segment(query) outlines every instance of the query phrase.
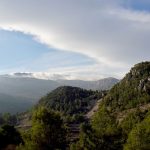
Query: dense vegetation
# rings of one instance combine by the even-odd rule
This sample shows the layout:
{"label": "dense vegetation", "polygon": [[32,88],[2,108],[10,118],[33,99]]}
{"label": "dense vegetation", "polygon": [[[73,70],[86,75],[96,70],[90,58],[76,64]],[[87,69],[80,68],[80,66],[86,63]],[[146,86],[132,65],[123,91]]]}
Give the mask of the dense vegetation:
{"label": "dense vegetation", "polygon": [[[17,125],[17,127],[21,132],[22,137],[24,142],[24,146],[23,144],[18,147],[18,150],[26,150],[30,149],[34,150],[42,149],[46,150],[53,149],[66,149],[67,145],[69,144],[69,140],[70,140],[68,136],[69,129],[67,125],[70,121],[70,117],[72,122],[81,120],[82,116],[81,118],[80,114],[84,114],[94,105],[96,101],[102,97],[107,92],[102,92],[87,90],[82,89],[74,87],[69,87],[63,86],[65,87],[60,87],[50,93],[46,96],[41,99],[36,107],[32,109],[32,111],[16,115],[5,114],[1,115],[2,124],[6,124]],[[63,118],[68,118],[69,115],[69,121]],[[30,123],[30,119],[32,119],[32,124]],[[59,110],[58,108],[59,105]]]}
{"label": "dense vegetation", "polygon": [[0,150],[8,150],[6,149],[14,150],[17,146],[17,150],[54,150],[58,149],[65,150],[66,148],[67,140],[66,128],[64,125],[63,121],[58,113],[56,113],[43,107],[39,108],[33,112],[32,121],[32,126],[30,129],[26,130],[20,130],[20,132],[17,131],[14,127],[15,126],[7,125],[1,125],[0,130]]}
{"label": "dense vegetation", "polygon": [[134,66],[131,70],[120,83],[115,85],[110,91],[109,93],[105,98],[103,102],[104,102],[104,106],[105,105],[111,109],[111,111],[121,111],[126,109],[135,108],[138,106],[149,103],[150,101],[150,62],[146,62],[144,63],[138,64]]}
{"label": "dense vegetation", "polygon": [[41,107],[33,113],[32,122],[32,127],[28,130],[23,132],[22,134],[24,142],[24,145],[20,145],[18,148],[18,150],[54,150],[59,149],[64,150],[66,147],[67,142],[66,141],[66,129],[64,125],[63,121],[58,113],[56,113],[43,107]]}
{"label": "dense vegetation", "polygon": [[97,100],[101,98],[103,94],[103,92],[93,91],[89,90],[85,90],[80,88],[68,86],[64,86],[56,89],[48,94],[39,101],[39,105],[42,106],[40,105],[47,107],[48,109],[52,109],[56,111],[62,112],[62,113],[71,115],[74,114],[78,114],[87,112],[93,106]]}
{"label": "dense vegetation", "polygon": [[89,125],[83,125],[81,128],[80,139],[76,144],[72,144],[71,147],[72,150],[102,150],[100,149],[109,150],[150,150],[150,104],[149,106],[150,100],[150,62],[146,62],[135,65],[122,81],[113,87],[108,94],[103,100],[99,107],[98,111],[93,117]]}
{"label": "dense vegetation", "polygon": [[3,125],[7,124],[8,125],[16,125],[18,120],[18,119],[17,115],[12,115],[9,113],[3,113],[5,114],[0,114],[0,126]]}
{"label": "dense vegetation", "polygon": [[[66,122],[61,117],[65,115],[84,114],[95,102],[104,95],[100,92],[96,92],[84,90],[79,88],[69,87],[62,87],[58,88],[46,96],[42,98],[34,110],[32,117],[32,126],[29,130],[21,131],[21,137],[16,130],[11,133],[16,133],[18,134],[12,134],[10,142],[5,144],[13,144],[15,145],[22,144],[16,149],[21,150],[55,150],[57,149],[64,150],[70,147],[70,150],[150,150],[150,62],[144,62],[134,66],[128,74],[124,77],[122,81],[113,87],[103,99],[99,106],[98,111],[94,115],[89,122],[86,122],[81,125],[80,130],[79,140],[75,142],[70,144],[67,139],[68,139],[68,131],[66,126]],[[7,128],[3,128],[2,125],[0,132],[0,136],[5,140],[8,135]],[[17,143],[14,139],[19,139]]]}

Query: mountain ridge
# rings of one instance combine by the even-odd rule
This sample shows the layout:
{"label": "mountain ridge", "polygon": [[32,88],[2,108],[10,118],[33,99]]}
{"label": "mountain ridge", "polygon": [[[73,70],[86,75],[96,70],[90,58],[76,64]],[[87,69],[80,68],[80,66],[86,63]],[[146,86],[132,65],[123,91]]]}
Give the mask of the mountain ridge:
{"label": "mountain ridge", "polygon": [[[63,80],[63,82],[59,80],[60,81],[51,80],[47,80],[32,78],[24,77],[20,77],[5,75],[1,75],[0,78],[0,93],[13,97],[12,100],[15,104],[15,99],[14,99],[16,96],[16,101],[18,101],[18,97],[20,97],[20,102],[22,102],[22,106],[24,104],[23,99],[26,100],[28,106],[32,106],[30,105],[33,104],[37,103],[39,99],[48,93],[57,88],[61,86],[71,86],[83,88],[89,90],[89,89],[96,90],[105,90],[109,88],[119,81],[118,80],[113,78],[104,79],[106,80],[105,81],[101,80],[103,85],[106,82],[107,82],[103,88],[100,87],[102,87],[101,83],[97,81],[93,81],[71,80]],[[5,103],[6,106],[9,106],[8,103]],[[16,109],[16,112],[18,112],[18,109]],[[112,79],[112,83],[111,80],[111,79]],[[11,102],[11,97],[10,100]],[[20,108],[19,111],[20,113]]]}
{"label": "mountain ridge", "polygon": [[40,99],[38,103],[38,106],[42,106],[46,107],[55,111],[59,111],[65,114],[72,115],[77,114],[81,114],[86,112],[92,108],[98,99],[99,100],[105,93],[106,92],[101,92],[89,90],[86,90],[81,88],[69,86],[61,86],[52,91],[45,96]]}
{"label": "mountain ridge", "polygon": [[84,148],[92,150],[98,149],[117,150],[134,150],[136,149],[141,150],[146,149],[144,150],[149,150],[150,136],[150,125],[149,127],[150,119],[150,62],[144,62],[137,64],[132,68],[121,81],[112,87],[112,88],[108,93],[102,100],[99,105],[97,112],[93,115],[89,124],[84,124],[81,130],[80,135],[80,139],[74,144],[72,144],[73,150],[84,149]]}

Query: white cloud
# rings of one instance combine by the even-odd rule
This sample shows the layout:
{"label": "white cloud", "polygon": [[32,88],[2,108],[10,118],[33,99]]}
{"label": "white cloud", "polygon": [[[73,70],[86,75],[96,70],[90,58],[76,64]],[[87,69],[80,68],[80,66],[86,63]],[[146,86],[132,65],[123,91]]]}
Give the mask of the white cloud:
{"label": "white cloud", "polygon": [[147,12],[141,12],[136,10],[132,10],[126,9],[122,7],[123,0],[64,0],[40,0],[36,1],[32,0],[2,0],[0,3],[0,28],[8,30],[14,30],[24,32],[24,33],[33,35],[36,40],[49,46],[62,50],[77,52],[87,55],[97,60],[101,65],[102,63],[105,67],[111,69],[107,71],[118,71],[114,68],[121,68],[121,67],[125,70],[135,63],[145,60],[150,60],[150,49],[149,51],[150,43],[149,41],[150,37],[150,14]]}
{"label": "white cloud", "polygon": [[[98,80],[103,78],[110,77],[113,75],[113,77],[120,79],[121,79],[124,74],[125,76],[125,71],[121,68],[114,68],[116,69],[100,64],[95,64],[93,65],[81,66],[74,66],[51,68],[49,70],[40,72],[29,72],[31,71],[20,72],[16,73],[17,69],[14,73],[11,74],[13,75],[23,77],[30,77],[42,79],[46,79],[57,80],[59,79],[74,80],[78,79],[83,80]],[[106,73],[106,69],[110,71]]]}

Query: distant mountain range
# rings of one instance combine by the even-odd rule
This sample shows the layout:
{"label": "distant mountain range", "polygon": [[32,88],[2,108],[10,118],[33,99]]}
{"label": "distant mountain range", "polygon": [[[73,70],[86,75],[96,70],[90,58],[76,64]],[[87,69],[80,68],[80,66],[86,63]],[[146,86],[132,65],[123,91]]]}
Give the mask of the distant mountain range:
{"label": "distant mountain range", "polygon": [[19,112],[23,112],[25,111],[33,105],[33,102],[31,101],[27,98],[22,97],[12,96],[6,94],[0,93],[0,113],[4,113],[5,112],[13,114]]}
{"label": "distant mountain range", "polygon": [[[7,108],[11,108],[12,107],[16,106],[16,102],[22,104],[24,109],[21,111],[23,111],[31,106],[37,102],[40,98],[48,93],[53,90],[60,86],[69,86],[78,87],[89,90],[89,89],[94,90],[106,90],[110,89],[113,85],[117,83],[120,80],[113,78],[107,78],[96,81],[92,81],[72,80],[50,80],[38,79],[29,77],[25,77],[19,74],[14,75],[16,76],[6,75],[1,75],[0,78],[0,106],[2,101],[3,102],[3,106]],[[14,107],[17,109],[12,111],[11,109],[9,109],[9,112],[20,112],[21,109],[16,107]],[[4,109],[0,109],[0,112],[6,112],[3,110],[8,110],[3,108]],[[3,97],[5,96],[2,95],[7,95],[7,99]],[[9,103],[8,101],[9,98]],[[20,98],[20,102],[19,100]],[[26,102],[26,106],[25,104]]]}
{"label": "distant mountain range", "polygon": [[106,78],[95,81],[91,81],[75,80],[57,80],[58,83],[62,85],[69,86],[79,87],[84,89],[91,90],[89,89],[94,90],[107,90],[109,89],[114,85],[119,82],[119,80],[115,78],[109,77],[110,78]]}

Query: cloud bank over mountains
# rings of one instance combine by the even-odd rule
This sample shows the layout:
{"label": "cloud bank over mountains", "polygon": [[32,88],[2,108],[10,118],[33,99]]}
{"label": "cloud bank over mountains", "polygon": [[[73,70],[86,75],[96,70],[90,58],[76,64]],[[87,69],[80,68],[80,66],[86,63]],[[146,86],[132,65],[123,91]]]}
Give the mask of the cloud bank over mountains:
{"label": "cloud bank over mountains", "polygon": [[[114,73],[117,69],[121,72],[120,68],[123,68],[125,73],[129,67],[135,63],[146,60],[150,60],[150,49],[149,51],[150,43],[149,41],[150,37],[150,12],[132,8],[130,7],[131,3],[137,3],[133,0],[124,1],[124,0],[63,0],[40,0],[36,1],[26,0],[2,0],[0,3],[0,28],[3,29],[13,31],[19,31],[28,34],[32,35],[34,39],[46,45],[60,50],[67,51],[75,52],[83,54],[96,60],[97,64],[98,64],[104,68],[108,68],[110,72]],[[143,3],[147,3],[144,0]]]}

